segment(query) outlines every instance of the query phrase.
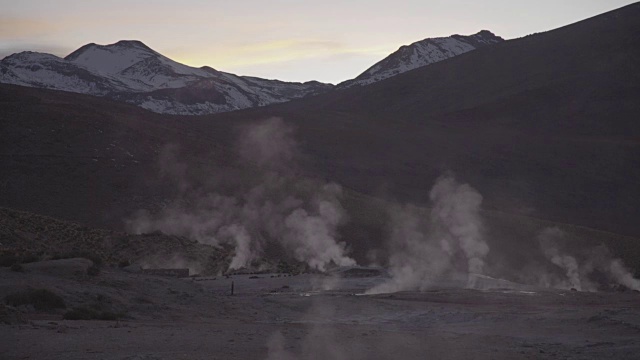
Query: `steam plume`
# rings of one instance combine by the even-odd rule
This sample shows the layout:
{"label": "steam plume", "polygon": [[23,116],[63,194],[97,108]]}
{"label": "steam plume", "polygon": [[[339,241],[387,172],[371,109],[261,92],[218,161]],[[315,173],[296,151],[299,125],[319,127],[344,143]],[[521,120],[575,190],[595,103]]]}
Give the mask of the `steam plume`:
{"label": "steam plume", "polygon": [[436,231],[441,238],[440,242],[446,245],[442,247],[452,254],[457,247],[463,252],[468,262],[468,273],[482,273],[484,266],[484,258],[489,251],[488,245],[482,238],[482,222],[479,214],[482,197],[477,191],[467,184],[459,185],[451,175],[439,179],[430,192],[430,198],[433,204],[433,208],[431,212],[431,219]]}
{"label": "steam plume", "polygon": [[[346,221],[346,214],[341,205],[342,189],[338,184],[325,184],[297,176],[294,171],[297,148],[292,136],[293,130],[280,119],[274,118],[247,127],[241,132],[237,145],[241,168],[250,170],[252,176],[249,181],[244,178],[237,179],[234,193],[227,194],[184,186],[179,187],[181,197],[157,214],[141,212],[128,221],[129,230],[135,233],[143,233],[159,230],[165,233],[183,235],[211,245],[232,244],[235,249],[235,254],[230,263],[230,270],[245,267],[262,256],[266,247],[275,244],[285,250],[289,256],[303,262],[316,269],[323,270],[331,263],[339,265],[354,265],[355,261],[346,255],[347,249],[344,243],[338,241],[338,227]],[[180,163],[176,164],[177,156],[162,156],[164,172],[179,178],[178,183],[187,183],[183,177],[187,170]]]}
{"label": "steam plume", "polygon": [[302,318],[302,322],[307,324],[304,330],[305,335],[302,341],[302,345],[299,351],[287,350],[285,347],[286,341],[281,332],[274,333],[269,339],[267,343],[267,360],[313,360],[330,359],[341,360],[354,359],[353,355],[361,352],[352,350],[358,346],[354,344],[345,345],[338,336],[336,329],[328,320],[336,317],[334,305],[324,303],[319,301],[314,301],[310,309]]}
{"label": "steam plume", "polygon": [[538,236],[538,240],[545,256],[555,265],[563,269],[569,282],[570,287],[580,291],[582,289],[579,270],[578,263],[575,257],[563,254],[561,254],[556,242],[557,240],[562,238],[564,234],[559,228],[546,228]]}
{"label": "steam plume", "polygon": [[633,290],[640,290],[640,280],[634,278],[630,271],[626,268],[621,260],[612,257],[606,247],[602,246],[593,247],[579,258],[579,254],[571,254],[561,246],[565,233],[556,227],[544,229],[539,235],[538,239],[541,249],[551,263],[564,271],[565,279],[549,282],[553,277],[541,272],[538,276],[545,279],[544,283],[548,286],[558,288],[573,288],[580,291],[595,291],[604,286],[609,288],[613,284],[618,284]]}
{"label": "steam plume", "polygon": [[389,263],[391,280],[367,291],[372,294],[416,289],[423,290],[431,286],[433,282],[447,275],[453,276],[458,273],[481,273],[484,267],[484,258],[490,249],[482,236],[482,222],[479,214],[482,196],[468,184],[459,184],[451,175],[438,178],[430,193],[432,208],[428,218],[418,207],[407,205],[395,208],[391,213],[392,225],[391,233],[392,253]]}
{"label": "steam plume", "polygon": [[634,278],[630,271],[625,267],[621,260],[616,259],[611,262],[609,267],[609,271],[612,276],[616,279],[618,283],[623,285],[633,290],[640,291],[640,280]]}

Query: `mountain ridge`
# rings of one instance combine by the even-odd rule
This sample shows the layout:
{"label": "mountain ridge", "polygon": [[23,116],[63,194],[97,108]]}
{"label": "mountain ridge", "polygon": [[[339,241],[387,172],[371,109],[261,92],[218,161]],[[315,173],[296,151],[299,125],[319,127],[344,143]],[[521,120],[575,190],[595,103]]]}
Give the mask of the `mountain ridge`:
{"label": "mountain ridge", "polygon": [[[0,83],[67,91],[105,97],[133,104],[154,112],[178,115],[202,115],[258,107],[324,93],[336,89],[342,89],[357,85],[363,86],[410,70],[455,56],[503,40],[486,30],[470,36],[454,35],[442,38],[427,38],[415,43],[403,46],[396,52],[371,67],[357,78],[344,82],[337,86],[323,83],[314,80],[300,83],[231,74],[206,66],[196,68],[176,62],[154,50],[139,40],[121,40],[112,44],[102,45],[91,43],[82,46],[63,58],[54,55],[27,51],[10,55],[0,61]],[[437,45],[435,53],[417,53],[409,60],[395,61],[395,69],[388,59],[404,49],[412,49],[418,44],[432,44],[449,42],[450,47]],[[375,79],[362,76],[384,64],[384,74],[377,70]]]}
{"label": "mountain ridge", "polygon": [[499,43],[504,41],[504,39],[487,30],[482,30],[475,34],[466,36],[455,34],[448,37],[427,38],[410,44],[401,46],[400,48],[372,66],[355,78],[338,84],[337,88],[342,89],[354,86],[365,86],[394,76],[402,73],[428,65],[451,58],[482,47]]}
{"label": "mountain ridge", "polygon": [[[281,102],[330,90],[333,85],[316,82],[297,83],[246,77],[219,71],[209,67],[194,68],[174,61],[157,52],[138,40],[123,40],[107,45],[86,44],[64,58],[49,54],[31,52],[27,51],[10,55],[0,61],[0,82],[10,84],[66,91],[106,97],[133,104],[154,112],[181,115],[198,115],[229,111]],[[171,94],[183,94],[177,98]]]}
{"label": "mountain ridge", "polygon": [[[398,198],[421,202],[429,201],[428,186],[444,171],[452,171],[485,195],[487,207],[508,212],[515,212],[637,236],[640,232],[636,217],[640,207],[638,182],[640,178],[640,125],[637,120],[640,113],[640,62],[633,60],[640,59],[640,2],[563,27],[486,47],[363,87],[356,87],[270,107],[208,117],[210,122],[237,122],[244,119],[280,116],[297,124],[309,147],[308,153],[320,154],[317,166],[343,184],[365,193],[378,193],[380,188]],[[353,139],[367,144],[366,148],[353,145]],[[323,128],[312,125],[322,120]]]}

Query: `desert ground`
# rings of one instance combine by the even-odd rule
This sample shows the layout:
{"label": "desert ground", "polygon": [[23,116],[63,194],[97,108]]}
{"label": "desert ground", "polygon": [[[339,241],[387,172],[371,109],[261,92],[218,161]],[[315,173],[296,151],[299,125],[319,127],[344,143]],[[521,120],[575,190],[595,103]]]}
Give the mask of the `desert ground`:
{"label": "desert ground", "polygon": [[[213,277],[170,278],[105,267],[95,276],[85,274],[90,262],[84,259],[68,259],[25,264],[22,272],[0,268],[0,297],[26,289],[47,289],[63,298],[67,308],[39,311],[30,305],[4,306],[0,328],[0,353],[3,359],[538,359],[637,359],[640,352],[640,294],[632,291],[594,293],[515,286],[509,289],[500,281],[484,284],[485,290],[466,289],[453,282],[436,283],[426,291],[371,295],[364,295],[365,291],[386,279],[383,275],[365,278],[328,276],[321,274],[249,274]],[[120,314],[118,320],[66,320],[62,317],[69,309],[84,306],[105,309]],[[233,282],[234,294],[229,293]]]}

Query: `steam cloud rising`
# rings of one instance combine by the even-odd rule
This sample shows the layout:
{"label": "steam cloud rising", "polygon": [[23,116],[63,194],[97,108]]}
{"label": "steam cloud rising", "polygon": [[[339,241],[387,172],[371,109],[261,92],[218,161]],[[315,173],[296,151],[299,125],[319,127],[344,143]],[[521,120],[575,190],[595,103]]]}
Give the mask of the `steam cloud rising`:
{"label": "steam cloud rising", "polygon": [[[347,215],[341,204],[342,190],[339,185],[304,178],[296,172],[297,145],[293,137],[293,130],[280,119],[274,118],[244,128],[237,141],[238,165],[251,180],[242,179],[233,191],[221,191],[211,184],[217,184],[216,176],[211,177],[209,187],[195,186],[187,180],[189,167],[180,161],[175,147],[166,147],[160,157],[162,175],[175,179],[179,198],[154,215],[143,210],[128,221],[129,230],[136,233],[145,233],[159,230],[165,233],[186,236],[214,246],[227,244],[235,248],[229,269],[245,268],[260,259],[275,246],[289,257],[322,271],[330,265],[349,266],[355,265],[344,242],[339,241],[338,228],[347,221]],[[497,280],[486,276],[489,249],[480,212],[483,198],[473,187],[456,181],[452,174],[438,178],[430,192],[430,210],[408,204],[391,206],[389,212],[388,266],[391,279],[369,290],[370,294],[412,290],[424,290],[441,280],[466,281],[466,286],[474,288],[478,279]],[[525,283],[557,288],[596,291],[605,284],[621,284],[628,288],[640,290],[640,283],[619,259],[614,259],[603,246],[579,253],[566,250],[563,231],[557,228],[548,228],[540,232],[536,238],[541,257],[546,260],[528,274],[510,274],[512,279],[526,280]]]}
{"label": "steam cloud rising", "polygon": [[[479,212],[483,197],[469,185],[459,183],[449,174],[438,179],[430,192],[431,207],[430,211],[411,205],[398,206],[391,210],[390,254],[389,265],[390,279],[366,292],[372,294],[412,290],[426,290],[437,282],[450,281],[456,285],[465,280],[467,288],[480,288],[488,286],[521,286],[506,280],[486,276],[485,270],[489,246],[484,236],[484,226]],[[579,291],[593,291],[615,289],[618,284],[633,290],[640,290],[640,280],[636,280],[620,259],[613,258],[605,246],[597,246],[574,255],[564,240],[565,234],[560,228],[544,228],[536,237],[541,255],[549,262],[538,267],[527,278],[526,284],[563,289],[575,289]],[[523,274],[511,273],[507,277],[524,279]]]}
{"label": "steam cloud rising", "polygon": [[484,266],[484,259],[490,249],[483,238],[483,225],[479,214],[482,197],[477,191],[467,184],[459,184],[451,175],[438,178],[430,193],[432,208],[428,218],[422,209],[409,205],[401,206],[393,210],[391,216],[391,254],[389,262],[391,280],[368,291],[369,294],[392,292],[407,290],[424,290],[440,279],[446,276],[455,276],[461,273],[482,273]]}
{"label": "steam cloud rising", "polygon": [[540,247],[546,258],[562,272],[564,276],[557,276],[543,272],[538,273],[539,285],[550,287],[567,289],[571,288],[581,291],[598,291],[604,286],[610,286],[614,284],[619,284],[633,290],[640,290],[640,280],[634,278],[632,274],[624,265],[620,259],[613,258],[605,246],[600,246],[592,248],[584,254],[572,254],[567,250],[563,248],[563,241],[566,235],[557,227],[544,229],[538,236]]}
{"label": "steam cloud rising", "polygon": [[292,136],[293,130],[280,119],[273,118],[246,128],[241,132],[238,143],[241,167],[252,169],[253,183],[227,196],[218,192],[189,188],[185,179],[186,165],[179,163],[176,156],[172,154],[161,156],[163,172],[170,174],[176,178],[182,198],[155,214],[140,212],[128,222],[129,230],[135,233],[145,233],[158,230],[166,233],[191,237],[203,243],[214,245],[231,244],[236,250],[228,268],[238,269],[249,265],[263,255],[266,248],[275,244],[296,260],[307,263],[312,268],[323,270],[331,263],[341,266],[355,265],[355,261],[347,255],[346,245],[338,240],[338,226],[346,221],[346,214],[340,202],[342,191],[340,185],[323,183],[303,178],[295,174],[295,159],[298,152],[296,144]]}

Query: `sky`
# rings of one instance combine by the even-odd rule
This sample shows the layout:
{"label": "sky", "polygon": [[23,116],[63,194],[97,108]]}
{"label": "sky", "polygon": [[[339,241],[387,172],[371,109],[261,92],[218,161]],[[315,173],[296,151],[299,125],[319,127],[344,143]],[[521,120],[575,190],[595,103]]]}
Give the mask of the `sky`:
{"label": "sky", "polygon": [[564,26],[635,2],[618,0],[487,0],[483,1],[455,0],[447,1],[439,0],[318,0],[145,0],[76,1],[66,0],[0,0],[0,58],[25,50],[51,53],[63,57],[86,43],[109,44],[122,40],[139,40],[160,53],[176,61],[197,67],[207,65],[221,71],[288,81],[318,81],[336,83],[353,78],[400,47],[425,38],[447,36],[454,34],[468,35],[486,29],[506,39],[511,39]]}

